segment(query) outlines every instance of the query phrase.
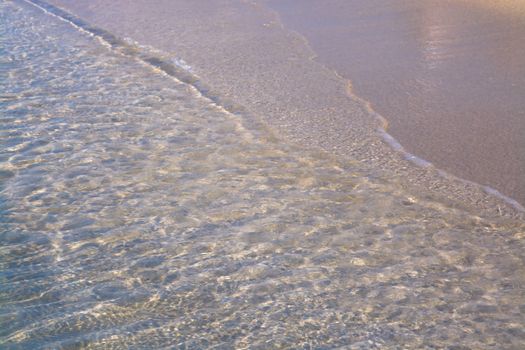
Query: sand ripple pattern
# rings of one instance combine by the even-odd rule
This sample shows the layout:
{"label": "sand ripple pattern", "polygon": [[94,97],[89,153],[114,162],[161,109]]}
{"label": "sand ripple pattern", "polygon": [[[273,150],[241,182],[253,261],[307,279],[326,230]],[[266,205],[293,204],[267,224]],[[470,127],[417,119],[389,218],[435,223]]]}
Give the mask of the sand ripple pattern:
{"label": "sand ripple pattern", "polygon": [[26,4],[2,1],[0,9],[0,347],[22,349],[54,348],[125,349],[333,348],[342,346],[354,349],[387,348],[520,348],[525,346],[524,317],[524,224],[478,217],[427,199],[409,197],[393,182],[354,163],[343,164],[325,154],[311,154],[278,141],[263,130],[247,130],[240,119],[198,94],[196,90],[135,60],[117,54],[90,37]]}

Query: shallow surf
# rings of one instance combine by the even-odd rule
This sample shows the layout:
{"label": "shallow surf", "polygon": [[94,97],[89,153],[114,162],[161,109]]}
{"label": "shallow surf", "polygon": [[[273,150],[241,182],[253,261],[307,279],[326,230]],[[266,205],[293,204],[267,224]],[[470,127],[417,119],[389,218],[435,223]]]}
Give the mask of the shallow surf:
{"label": "shallow surf", "polygon": [[2,113],[0,147],[0,345],[17,348],[249,348],[383,347],[426,348],[454,345],[488,348],[523,346],[523,222],[512,218],[485,216],[423,195],[415,196],[394,179],[360,161],[343,161],[325,152],[305,150],[275,135],[253,117],[206,96],[208,90],[144,48],[111,42],[120,38],[77,30],[67,18],[52,16],[27,2],[0,3]]}

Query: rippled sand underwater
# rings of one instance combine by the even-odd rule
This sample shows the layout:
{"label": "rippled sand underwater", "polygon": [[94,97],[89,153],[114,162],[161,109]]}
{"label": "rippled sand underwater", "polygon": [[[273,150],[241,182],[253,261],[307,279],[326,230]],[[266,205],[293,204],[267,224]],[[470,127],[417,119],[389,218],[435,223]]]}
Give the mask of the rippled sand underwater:
{"label": "rippled sand underwater", "polygon": [[406,348],[521,348],[525,346],[524,317],[524,224],[506,219],[485,218],[432,201],[409,197],[395,182],[360,165],[305,151],[279,141],[263,129],[247,128],[242,116],[232,115],[199,94],[194,88],[102,45],[98,40],[23,2],[0,2],[0,335],[0,348],[30,349],[45,348],[124,348],[135,349],[170,348]]}

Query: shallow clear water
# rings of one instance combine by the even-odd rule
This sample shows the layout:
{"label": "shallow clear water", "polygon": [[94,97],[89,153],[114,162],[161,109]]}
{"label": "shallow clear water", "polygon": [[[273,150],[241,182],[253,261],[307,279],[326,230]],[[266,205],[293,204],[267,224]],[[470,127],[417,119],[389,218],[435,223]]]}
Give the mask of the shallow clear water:
{"label": "shallow clear water", "polygon": [[342,163],[322,153],[312,154],[283,143],[264,130],[245,127],[246,123],[200,95],[195,89],[135,59],[125,57],[101,44],[98,40],[24,2],[0,2],[0,136],[0,348],[56,348],[330,348],[341,346],[360,348],[439,348],[453,345],[482,348],[518,348],[524,345],[524,223],[484,218],[432,201],[409,197],[400,186],[377,171],[366,170],[357,163]]}

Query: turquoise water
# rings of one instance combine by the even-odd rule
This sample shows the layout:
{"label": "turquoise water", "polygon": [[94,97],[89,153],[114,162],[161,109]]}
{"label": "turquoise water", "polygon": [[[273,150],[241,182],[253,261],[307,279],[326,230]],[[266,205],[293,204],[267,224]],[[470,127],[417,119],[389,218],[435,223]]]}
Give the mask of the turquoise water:
{"label": "turquoise water", "polygon": [[24,2],[0,2],[0,289],[0,347],[19,349],[90,348],[94,349],[211,348],[441,348],[454,345],[472,348],[519,348],[525,345],[523,241],[525,225],[506,219],[485,218],[427,199],[410,197],[396,182],[355,162],[341,162],[323,153],[311,153],[289,145],[240,116],[229,113],[189,85],[138,59],[120,54],[96,38]]}

